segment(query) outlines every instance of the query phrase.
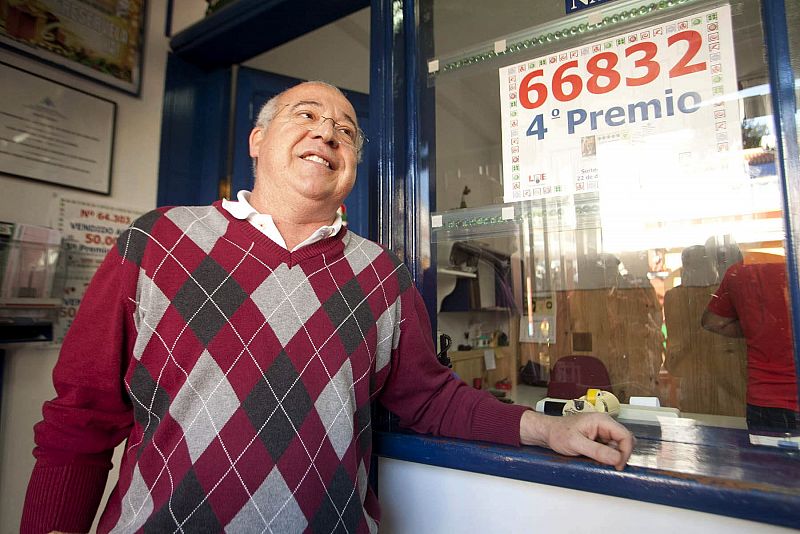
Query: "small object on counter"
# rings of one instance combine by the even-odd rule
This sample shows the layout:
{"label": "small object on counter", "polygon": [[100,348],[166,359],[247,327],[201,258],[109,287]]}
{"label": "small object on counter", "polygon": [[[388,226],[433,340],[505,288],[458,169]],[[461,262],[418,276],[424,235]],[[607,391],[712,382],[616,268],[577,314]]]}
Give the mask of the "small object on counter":
{"label": "small object on counter", "polygon": [[633,406],[647,406],[656,408],[660,407],[660,401],[658,397],[644,396],[630,396],[628,403]]}
{"label": "small object on counter", "polygon": [[512,387],[510,380],[507,378],[503,378],[495,383],[495,388],[502,390],[511,391]]}
{"label": "small object on counter", "polygon": [[482,379],[480,378],[474,378],[473,381],[473,387],[476,389],[482,389]]}
{"label": "small object on counter", "polygon": [[509,344],[509,339],[507,334],[501,331],[497,336],[497,346],[508,346]]}
{"label": "small object on counter", "polygon": [[611,393],[607,391],[592,388],[587,390],[586,394],[577,399],[567,401],[563,408],[563,415],[571,415],[581,413],[600,412],[607,413],[612,416],[618,416],[620,411],[620,404],[618,399]]}
{"label": "small object on counter", "polygon": [[465,342],[457,346],[457,350],[460,351],[467,351],[472,350],[472,346],[468,343],[469,337],[469,332],[467,331],[468,332],[464,332],[464,336]]}

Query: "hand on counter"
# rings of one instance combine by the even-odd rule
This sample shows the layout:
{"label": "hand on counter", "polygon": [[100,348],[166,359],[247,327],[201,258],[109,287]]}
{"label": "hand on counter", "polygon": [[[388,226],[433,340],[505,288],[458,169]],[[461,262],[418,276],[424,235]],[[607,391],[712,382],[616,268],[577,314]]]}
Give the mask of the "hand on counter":
{"label": "hand on counter", "polygon": [[531,410],[524,413],[520,422],[520,440],[522,444],[544,446],[566,456],[586,456],[604,464],[613,466],[618,470],[623,470],[631,454],[635,443],[635,438],[625,427],[607,415],[598,413],[561,417],[544,415]]}

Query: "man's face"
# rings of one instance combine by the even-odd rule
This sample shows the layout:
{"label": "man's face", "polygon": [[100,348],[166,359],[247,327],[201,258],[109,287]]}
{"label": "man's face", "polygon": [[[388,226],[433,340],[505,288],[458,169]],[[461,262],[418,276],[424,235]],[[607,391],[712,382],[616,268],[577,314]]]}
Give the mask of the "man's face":
{"label": "man's face", "polygon": [[[251,157],[257,158],[254,196],[264,191],[273,203],[277,198],[293,209],[301,210],[323,203],[326,209],[335,210],[349,193],[354,185],[358,156],[356,148],[351,144],[340,142],[336,130],[357,129],[355,111],[347,99],[330,87],[312,83],[305,83],[292,88],[280,98],[277,114],[265,129],[256,128],[251,132],[249,145]],[[307,124],[301,123],[300,119],[309,120]],[[321,120],[323,116],[334,120]],[[314,117],[317,121],[310,121],[308,117]]]}

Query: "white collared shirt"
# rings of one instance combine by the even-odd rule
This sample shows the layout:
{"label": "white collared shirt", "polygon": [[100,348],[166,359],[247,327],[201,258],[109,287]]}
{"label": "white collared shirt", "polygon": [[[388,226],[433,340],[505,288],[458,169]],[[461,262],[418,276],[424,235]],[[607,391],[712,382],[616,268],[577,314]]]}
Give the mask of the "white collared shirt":
{"label": "white collared shirt", "polygon": [[[276,226],[271,215],[258,213],[249,202],[251,191],[242,190],[237,193],[237,201],[222,199],[222,207],[234,217],[241,220],[246,220],[262,232],[271,240],[287,250],[287,245]],[[342,227],[342,220],[341,215],[337,213],[336,218],[332,224],[327,226],[322,226],[303,241],[294,247],[290,252],[294,252],[303,247],[336,235]]]}

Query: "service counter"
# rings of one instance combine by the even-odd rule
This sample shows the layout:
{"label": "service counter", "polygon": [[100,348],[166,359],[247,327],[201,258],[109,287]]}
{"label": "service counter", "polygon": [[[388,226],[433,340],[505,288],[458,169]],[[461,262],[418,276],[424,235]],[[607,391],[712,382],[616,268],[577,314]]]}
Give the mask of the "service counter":
{"label": "service counter", "polygon": [[[688,419],[676,419],[658,425],[624,423],[636,434],[637,442],[627,468],[620,472],[585,458],[568,458],[539,447],[511,447],[418,435],[406,432],[376,433],[375,448],[379,458],[406,461],[585,492],[587,496],[605,495],[688,510],[758,522],[767,530],[767,524],[800,529],[800,451],[750,445],[747,431],[698,425]],[[658,526],[670,526],[671,517],[658,515]],[[642,531],[657,532],[656,525],[640,525]],[[394,495],[380,495],[383,504],[394,501]],[[581,521],[580,515],[563,520]],[[498,498],[493,491],[485,499]],[[498,510],[508,503],[496,502]],[[669,514],[672,509],[664,508],[661,513]],[[461,510],[460,515],[469,514],[470,510]],[[591,530],[591,521],[586,523],[586,530]]]}

